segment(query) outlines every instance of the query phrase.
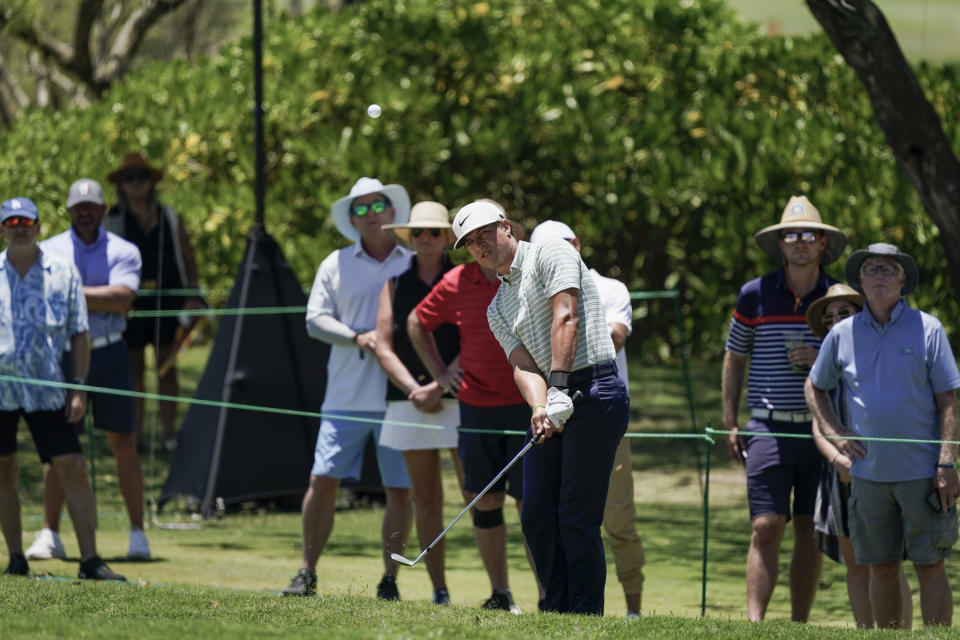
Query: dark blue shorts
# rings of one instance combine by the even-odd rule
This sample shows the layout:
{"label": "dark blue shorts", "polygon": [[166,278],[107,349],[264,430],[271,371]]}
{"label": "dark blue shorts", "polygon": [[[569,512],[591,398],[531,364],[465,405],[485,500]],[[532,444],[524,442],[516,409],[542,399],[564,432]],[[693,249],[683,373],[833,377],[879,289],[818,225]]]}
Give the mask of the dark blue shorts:
{"label": "dark blue shorts", "polygon": [[[122,340],[91,351],[90,368],[86,379],[88,385],[98,387],[128,391],[132,391],[132,381],[126,344]],[[89,392],[86,397],[93,414],[93,421],[95,428],[110,432],[127,433],[135,431],[136,427],[134,400],[131,396],[107,393]],[[69,353],[66,353],[62,364],[66,380],[71,378]],[[82,423],[77,425],[78,431],[82,431]]]}
{"label": "dark blue shorts", "polygon": [[[465,488],[472,493],[479,493],[527,443],[526,435],[505,435],[494,432],[504,430],[529,431],[531,411],[526,403],[497,407],[480,407],[467,404],[460,401],[461,429],[476,429],[489,430],[495,433],[477,433],[461,431],[459,437],[459,454],[465,470]],[[491,488],[490,492],[504,492],[518,500],[522,499],[522,465],[517,463]]]}
{"label": "dark blue shorts", "polygon": [[10,455],[17,451],[16,435],[19,419],[22,415],[29,428],[40,458],[46,462],[56,456],[81,452],[79,441],[73,428],[67,423],[64,407],[50,411],[39,411],[27,413],[20,409],[12,411],[0,411],[0,455]]}
{"label": "dark blue shorts", "polygon": [[[790,500],[793,493],[792,516],[810,516],[814,515],[816,498],[819,482],[822,457],[811,438],[777,438],[766,436],[744,437],[748,456],[746,462],[748,500],[751,520],[760,515],[785,515],[790,519],[791,515]],[[773,433],[811,433],[811,423],[800,424],[774,421],[767,422],[751,419],[745,431]]]}

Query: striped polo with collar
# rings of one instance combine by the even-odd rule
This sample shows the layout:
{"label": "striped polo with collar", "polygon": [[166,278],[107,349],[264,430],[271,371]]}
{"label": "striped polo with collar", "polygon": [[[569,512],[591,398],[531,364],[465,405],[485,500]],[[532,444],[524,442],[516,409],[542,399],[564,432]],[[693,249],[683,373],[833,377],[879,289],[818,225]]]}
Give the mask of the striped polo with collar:
{"label": "striped polo with collar", "polygon": [[837,281],[821,271],[815,287],[803,297],[798,296],[787,286],[785,271],[782,267],[776,271],[747,282],[740,290],[726,343],[726,350],[738,355],[750,357],[747,400],[748,407],[799,413],[808,412],[803,387],[808,371],[793,368],[787,357],[788,343],[797,338],[818,348],[821,341],[811,332],[804,316],[809,305],[826,294],[828,287]]}

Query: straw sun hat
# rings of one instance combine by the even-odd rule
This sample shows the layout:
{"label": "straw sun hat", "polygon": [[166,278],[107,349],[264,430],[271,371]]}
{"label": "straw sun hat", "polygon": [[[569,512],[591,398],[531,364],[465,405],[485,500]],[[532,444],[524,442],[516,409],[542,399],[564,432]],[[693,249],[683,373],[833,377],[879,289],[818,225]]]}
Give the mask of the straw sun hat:
{"label": "straw sun hat", "polygon": [[838,301],[845,301],[849,302],[859,309],[863,309],[864,297],[851,287],[841,282],[830,286],[825,295],[812,303],[808,308],[806,314],[806,321],[811,330],[817,337],[822,339],[826,335],[827,330],[822,321],[822,317],[830,303]]}
{"label": "straw sun hat", "polygon": [[783,260],[779,247],[780,232],[787,229],[808,229],[821,231],[827,236],[827,244],[821,262],[824,266],[834,261],[841,255],[847,244],[847,235],[836,227],[823,223],[820,213],[805,196],[792,196],[783,211],[780,223],[775,225],[769,226],[756,233],[755,238],[758,245],[767,253],[778,260]]}
{"label": "straw sun hat", "polygon": [[383,231],[408,248],[412,246],[412,229],[447,229],[448,243],[452,240],[451,225],[449,221],[449,211],[446,206],[434,201],[422,201],[414,205],[410,211],[410,218],[408,223],[402,224],[388,224],[381,227]]}

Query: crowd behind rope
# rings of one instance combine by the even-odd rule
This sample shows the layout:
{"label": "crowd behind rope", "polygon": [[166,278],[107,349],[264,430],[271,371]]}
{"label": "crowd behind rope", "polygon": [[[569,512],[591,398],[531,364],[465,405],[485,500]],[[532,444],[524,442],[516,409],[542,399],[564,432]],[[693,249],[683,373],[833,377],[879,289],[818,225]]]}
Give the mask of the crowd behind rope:
{"label": "crowd behind rope", "polygon": [[[412,206],[405,188],[363,177],[330,208],[334,226],[351,244],[330,254],[317,270],[306,313],[307,332],[331,345],[323,413],[343,417],[322,419],[303,507],[302,564],[283,594],[312,597],[318,586],[316,567],[333,530],[336,493],[343,478],[359,478],[365,441],[373,436],[387,500],[382,527],[383,576],[375,592],[383,600],[401,599],[394,554],[403,554],[414,519],[421,548],[442,531],[441,456],[449,453],[465,502],[484,492],[472,512],[476,543],[493,590],[481,607],[521,613],[510,592],[506,563],[505,497],[515,498],[541,611],[603,615],[606,572],[601,525],[607,530],[630,618],[641,614],[644,554],[636,526],[626,429],[629,404],[623,346],[633,327],[627,287],[586,268],[574,230],[562,223],[544,220],[526,243],[499,203],[485,198],[460,207],[451,223],[446,206],[429,200]],[[957,537],[957,367],[941,324],[902,299],[920,282],[916,263],[892,245],[878,242],[852,254],[844,267],[848,287],[829,277],[822,268],[842,255],[847,234],[826,223],[806,196],[790,199],[778,223],[759,230],[756,243],[779,263],[779,268],[742,286],[730,325],[722,373],[723,411],[730,455],[745,467],[752,530],[746,568],[747,617],[762,621],[776,584],[779,548],[791,520],[795,544],[789,578],[793,620],[808,620],[823,555],[845,563],[851,609],[857,626],[910,627],[913,605],[902,560],[914,565],[924,624],[951,625],[952,597],[944,566]],[[26,353],[34,357],[37,379],[82,381],[90,368],[131,387],[129,359],[141,345],[122,327],[95,336],[94,312],[121,321],[148,268],[116,257],[144,251],[104,230],[105,204],[98,183],[81,179],[67,194],[72,230],[38,246],[39,213],[28,198],[6,200],[0,222],[7,247],[0,258],[0,371],[14,375]],[[96,556],[89,485],[74,428],[63,428],[83,414],[87,400],[82,392],[38,391],[3,381],[0,394],[0,493],[16,496],[15,437],[19,417],[25,417],[41,456],[49,465],[44,526],[34,554],[22,552],[18,502],[4,502],[3,532],[11,558],[7,574],[28,575],[27,558],[57,557],[59,505],[51,486],[58,482],[76,524],[81,551],[81,578],[123,580]],[[196,267],[178,219],[156,203],[153,187],[161,174],[137,154],[129,154],[109,179],[123,186],[110,218],[156,236],[154,277],[195,288]],[[142,526],[142,485],[133,438],[138,420],[128,404],[91,397],[97,427],[116,430],[116,463],[131,469],[121,487],[131,520],[130,558],[150,557]],[[450,605],[441,537],[426,561],[436,606]],[[471,432],[480,428],[525,431],[535,445],[498,484],[486,487],[528,438]],[[26,310],[37,303],[52,311],[56,327],[41,328]],[[942,444],[862,442],[858,436],[940,440]],[[447,254],[464,247],[474,261],[454,267]],[[741,425],[738,410],[745,380],[750,418]],[[38,286],[44,272],[57,272],[58,291]],[[119,343],[131,351],[111,359],[96,352]],[[100,263],[82,257],[103,244]],[[807,438],[769,437],[783,432],[812,435]],[[152,211],[153,227],[144,230],[144,211]],[[55,339],[41,340],[37,332],[55,330]],[[402,423],[430,424],[435,429],[415,429]]]}

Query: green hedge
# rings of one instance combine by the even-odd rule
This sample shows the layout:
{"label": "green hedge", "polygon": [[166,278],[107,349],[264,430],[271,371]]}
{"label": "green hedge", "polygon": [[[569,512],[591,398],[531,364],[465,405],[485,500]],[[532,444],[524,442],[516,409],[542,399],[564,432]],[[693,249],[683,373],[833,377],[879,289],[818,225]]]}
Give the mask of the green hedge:
{"label": "green hedge", "polygon": [[[362,174],[406,184],[414,199],[434,198],[454,208],[476,197],[496,197],[527,229],[546,217],[566,221],[579,233],[589,264],[637,289],[680,288],[692,353],[718,355],[739,284],[776,266],[753,242],[753,232],[776,221],[791,194],[806,193],[829,222],[851,231],[853,247],[888,239],[918,257],[922,281],[913,303],[938,315],[954,334],[958,317],[938,236],[875,126],[865,92],[825,37],[796,38],[768,37],[754,26],[738,24],[722,2],[650,0],[496,0],[481,2],[370,0],[334,13],[322,9],[303,18],[272,21],[265,35],[265,110],[269,171],[266,221],[302,282],[309,285],[319,260],[343,243],[328,219],[329,206]],[[203,283],[212,290],[230,287],[253,221],[252,53],[249,40],[226,47],[217,58],[152,66],[133,74],[92,107],[27,113],[0,142],[0,195],[36,198],[53,232],[68,224],[62,203],[68,183],[83,174],[103,180],[124,152],[137,147],[167,166],[162,197],[179,208],[197,245]],[[649,303],[636,322],[630,350],[651,358],[671,356],[678,339],[669,303]],[[956,65],[916,70],[954,142],[960,110]],[[379,120],[365,115],[370,102],[384,107]],[[829,272],[841,276],[841,260]]]}

